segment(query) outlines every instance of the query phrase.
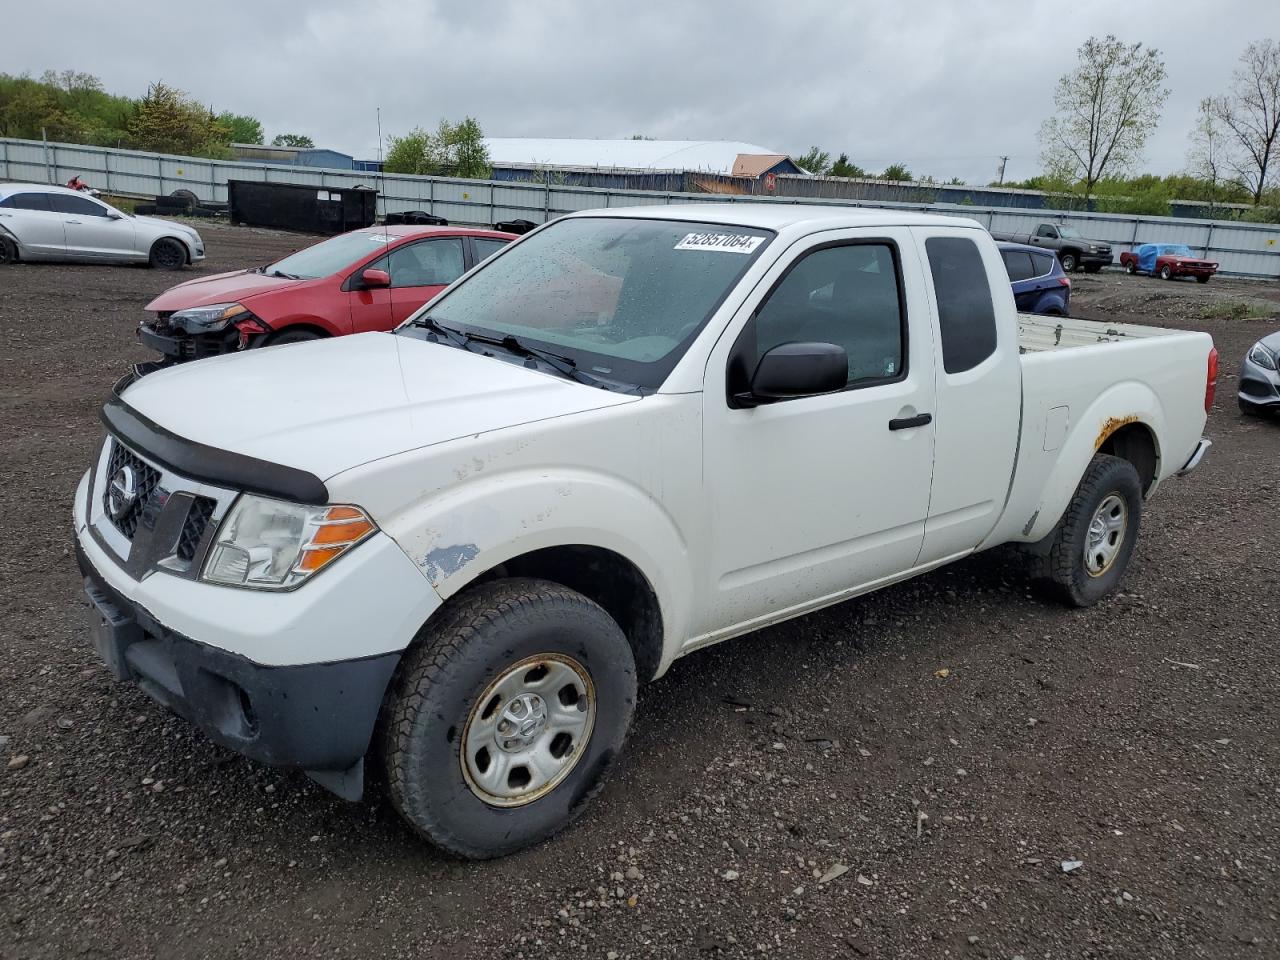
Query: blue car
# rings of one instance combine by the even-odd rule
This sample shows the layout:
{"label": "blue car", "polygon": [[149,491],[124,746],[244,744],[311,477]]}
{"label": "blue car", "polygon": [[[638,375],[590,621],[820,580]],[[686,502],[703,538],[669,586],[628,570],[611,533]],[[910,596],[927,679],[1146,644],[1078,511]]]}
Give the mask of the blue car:
{"label": "blue car", "polygon": [[1009,275],[1017,308],[1020,312],[1069,317],[1071,283],[1056,256],[1041,248],[1009,242],[998,242],[998,246]]}

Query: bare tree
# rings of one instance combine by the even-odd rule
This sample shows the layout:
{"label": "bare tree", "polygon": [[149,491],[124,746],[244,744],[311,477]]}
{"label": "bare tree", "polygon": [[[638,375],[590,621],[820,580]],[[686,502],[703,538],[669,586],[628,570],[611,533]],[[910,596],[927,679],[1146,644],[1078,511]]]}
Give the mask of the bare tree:
{"label": "bare tree", "polygon": [[1207,183],[1209,190],[1210,216],[1214,215],[1214,208],[1220,197],[1227,172],[1230,168],[1226,139],[1227,131],[1221,119],[1213,98],[1205,98],[1199,104],[1196,123],[1190,136],[1191,143],[1188,152],[1188,173]]}
{"label": "bare tree", "polygon": [[1166,71],[1158,50],[1143,47],[1142,43],[1126,44],[1110,34],[1101,40],[1091,36],[1078,50],[1078,65],[1059,80],[1054,97],[1057,114],[1045,121],[1040,132],[1043,159],[1050,174],[1082,183],[1088,194],[1104,174],[1124,171],[1140,159],[1145,142],[1158,124],[1162,107],[1170,91],[1164,87]]}
{"label": "bare tree", "polygon": [[1234,73],[1232,87],[1229,94],[1212,99],[1213,111],[1230,139],[1234,156],[1233,169],[1252,196],[1255,204],[1260,203],[1265,191],[1274,179],[1280,145],[1280,44],[1269,39],[1249,44],[1240,58],[1240,65]]}

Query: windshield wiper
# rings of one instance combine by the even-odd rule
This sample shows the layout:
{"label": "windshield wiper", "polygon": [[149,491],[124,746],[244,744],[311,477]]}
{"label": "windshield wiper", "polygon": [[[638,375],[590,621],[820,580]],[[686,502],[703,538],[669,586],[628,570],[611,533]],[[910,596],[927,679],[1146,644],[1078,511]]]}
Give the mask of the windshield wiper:
{"label": "windshield wiper", "polygon": [[416,318],[410,321],[408,325],[426,328],[435,334],[442,335],[455,345],[463,349],[468,349],[469,340],[473,339],[470,335],[450,327],[445,326],[429,315]]}
{"label": "windshield wiper", "polygon": [[506,335],[500,338],[492,338],[490,342],[494,342],[511,352],[541,361],[556,370],[564,376],[586,385],[608,388],[603,381],[579,369],[574,359],[530,346],[511,335]]}
{"label": "windshield wiper", "polygon": [[291,274],[275,269],[267,276],[270,276],[294,280],[302,279],[300,276]]}

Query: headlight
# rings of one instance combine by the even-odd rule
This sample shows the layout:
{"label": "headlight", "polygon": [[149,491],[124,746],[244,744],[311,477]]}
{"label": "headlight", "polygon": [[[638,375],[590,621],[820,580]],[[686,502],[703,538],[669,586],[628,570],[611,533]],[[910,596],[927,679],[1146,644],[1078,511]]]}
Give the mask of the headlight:
{"label": "headlight", "polygon": [[1260,342],[1252,347],[1248,355],[1249,359],[1254,363],[1266,369],[1274,371],[1278,369],[1277,356]]}
{"label": "headlight", "polygon": [[241,496],[220,526],[201,577],[207,582],[269,590],[291,590],[370,536],[377,528],[363,511],[353,506],[308,506],[246,494]]}
{"label": "headlight", "polygon": [[170,324],[193,334],[223,331],[232,321],[249,313],[245,307],[238,303],[222,303],[211,305],[191,308],[175,312],[169,318]]}

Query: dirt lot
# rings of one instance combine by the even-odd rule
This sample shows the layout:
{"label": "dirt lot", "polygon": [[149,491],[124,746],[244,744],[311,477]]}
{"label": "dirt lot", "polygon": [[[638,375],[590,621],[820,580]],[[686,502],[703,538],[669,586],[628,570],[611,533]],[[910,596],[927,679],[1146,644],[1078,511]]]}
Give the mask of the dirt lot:
{"label": "dirt lot", "polygon": [[[383,800],[347,805],[300,776],[259,767],[213,746],[132,687],[114,685],[87,646],[79,581],[69,549],[70,492],[102,439],[96,408],[129,361],[144,358],[131,333],[144,303],[176,278],[132,268],[17,266],[0,272],[0,474],[6,547],[0,568],[0,957],[697,957],[1280,957],[1280,657],[1277,650],[1280,423],[1245,419],[1236,411],[1234,373],[1246,347],[1280,320],[1206,319],[1236,312],[1280,312],[1280,285],[1217,280],[1205,287],[1108,274],[1076,281],[1076,314],[1209,330],[1221,349],[1224,372],[1208,431],[1216,443],[1199,472],[1167,485],[1150,505],[1125,592],[1107,604],[1078,613],[1041,602],[1005,556],[984,555],[913,582],[689,657],[643,693],[627,754],[588,817],[554,842],[503,861],[476,865],[444,859],[403,829]],[[262,261],[300,244],[299,237],[206,226],[211,257],[199,274]]]}

